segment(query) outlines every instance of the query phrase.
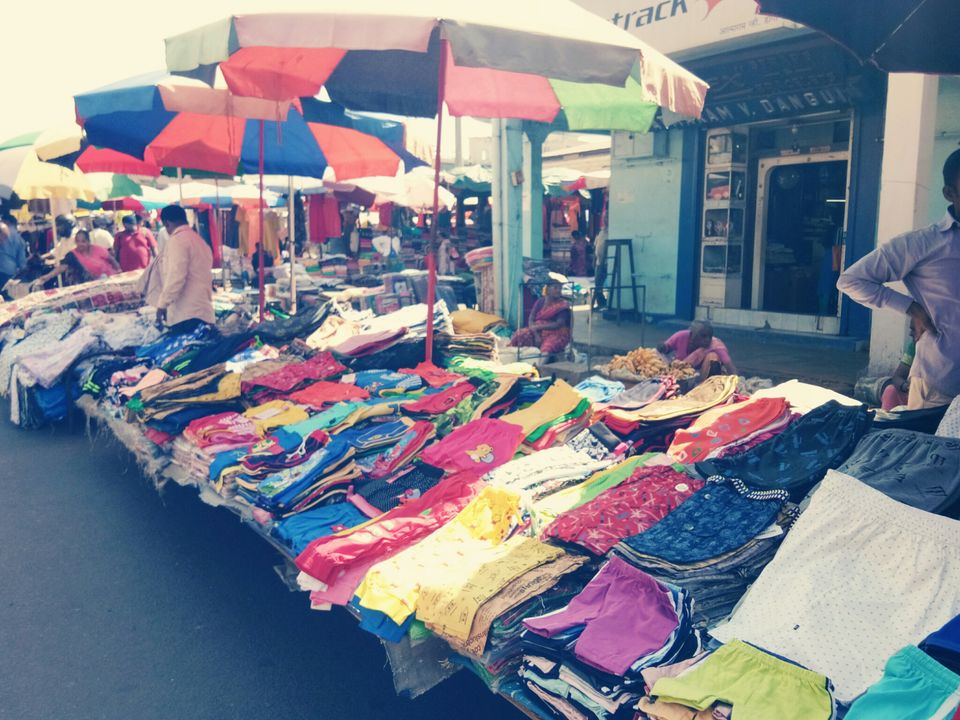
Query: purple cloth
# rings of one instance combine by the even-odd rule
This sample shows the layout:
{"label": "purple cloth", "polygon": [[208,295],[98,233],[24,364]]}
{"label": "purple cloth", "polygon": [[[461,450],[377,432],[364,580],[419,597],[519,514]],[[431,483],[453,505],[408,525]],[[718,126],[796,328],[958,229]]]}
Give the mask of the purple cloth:
{"label": "purple cloth", "polygon": [[[929,227],[901,235],[880,246],[846,270],[838,280],[838,289],[855,301],[876,310],[886,308],[905,314],[914,300],[930,314],[938,335],[926,333],[916,345],[916,354],[910,376],[922,379],[933,389],[951,396],[960,394],[960,308],[960,228],[956,219],[948,212],[940,222]],[[904,294],[884,285],[901,279],[910,294]]]}
{"label": "purple cloth", "polygon": [[637,659],[662,649],[678,625],[679,621],[668,590],[653,578],[615,555],[576,597],[563,609],[546,615],[524,620],[524,625],[533,632],[548,638],[579,626],[583,627],[574,649],[576,657],[587,664],[614,675],[623,675]]}

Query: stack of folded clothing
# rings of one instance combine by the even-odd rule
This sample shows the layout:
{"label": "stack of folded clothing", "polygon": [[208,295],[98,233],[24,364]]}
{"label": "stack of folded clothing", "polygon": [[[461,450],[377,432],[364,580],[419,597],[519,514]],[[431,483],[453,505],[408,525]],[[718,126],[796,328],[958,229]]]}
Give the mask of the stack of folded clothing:
{"label": "stack of folded clothing", "polygon": [[671,425],[671,421],[682,420],[681,425],[672,426],[673,430],[690,425],[690,419],[716,406],[726,402],[733,396],[737,386],[737,378],[733,376],[715,376],[708,379],[686,394],[668,399],[655,400],[635,409],[626,409],[612,406],[604,408],[599,414],[600,419],[619,435],[631,439],[637,436],[642,438],[650,426]]}
{"label": "stack of folded clothing", "polygon": [[564,441],[577,434],[589,424],[591,403],[563,380],[556,380],[538,400],[528,407],[503,416],[503,420],[521,426],[524,433],[525,445],[531,450],[542,449]]}
{"label": "stack of folded clothing", "polygon": [[688,428],[677,431],[667,453],[682,463],[689,464],[717,457],[726,448],[747,442],[761,434],[781,431],[789,424],[792,415],[786,400],[782,398],[765,398],[735,403],[714,408],[703,413]]}
{"label": "stack of folded clothing", "polygon": [[579,594],[560,610],[524,620],[523,648],[524,658],[520,674],[528,690],[548,707],[563,717],[609,718],[621,712],[628,713],[644,693],[642,674],[644,669],[687,659],[700,652],[702,645],[691,619],[691,599],[684,591],[664,585],[615,556],[609,560]]}
{"label": "stack of folded clothing", "polygon": [[604,555],[620,541],[649,529],[703,486],[702,482],[667,466],[637,468],[631,476],[616,486],[605,491],[589,502],[562,514],[543,531],[542,538],[576,546],[596,555]]}
{"label": "stack of folded clothing", "polygon": [[314,540],[341,532],[366,522],[368,518],[353,505],[345,502],[322,506],[282,519],[272,525],[270,533],[295,554],[299,554]]}
{"label": "stack of folded clothing", "polygon": [[586,454],[597,460],[610,460],[624,454],[628,449],[625,443],[603,424],[598,422],[591,425],[568,439],[565,444],[573,449]]}
{"label": "stack of folded clothing", "polygon": [[[916,643],[960,614],[960,594],[943,590],[960,586],[960,523],[898,502],[842,473],[830,471],[789,533],[775,557],[752,586],[728,622],[710,631],[722,643],[739,639],[827,675],[834,684],[838,701],[849,703],[882,678],[886,661],[906,646]],[[816,602],[811,602],[811,590],[816,594]]]}
{"label": "stack of folded clothing", "polygon": [[589,400],[593,403],[606,403],[625,391],[625,387],[623,383],[615,380],[609,380],[599,376],[593,376],[577,384],[575,388],[581,395]]}
{"label": "stack of folded clothing", "polygon": [[461,356],[483,360],[497,360],[497,349],[496,336],[491,333],[474,333],[453,335],[441,332],[435,335],[434,344],[434,351],[441,360],[449,360],[457,356]]}
{"label": "stack of folded clothing", "polygon": [[[518,495],[502,488],[487,486],[455,518],[424,540],[371,568],[357,590],[358,606],[367,620],[364,626],[390,639],[403,632],[415,616],[437,634],[460,643],[469,643],[479,609],[523,574],[563,558],[563,551],[516,532],[524,525],[522,504]],[[556,578],[566,570],[574,569],[572,562],[549,571]]]}
{"label": "stack of folded clothing", "polygon": [[458,428],[439,441],[428,446],[421,454],[420,458],[423,462],[448,472],[466,471],[483,473],[498,467],[512,460],[522,440],[522,430],[518,425],[498,419],[480,418]]}
{"label": "stack of folded clothing", "polygon": [[624,410],[637,410],[657,401],[668,399],[676,394],[677,389],[671,378],[663,377],[641,381],[630,388],[622,391],[604,403],[609,407]]}
{"label": "stack of folded clothing", "polygon": [[669,665],[644,674],[650,687],[651,696],[642,698],[637,705],[639,717],[654,720],[673,720],[677,718],[746,718],[788,720],[830,720],[836,716],[836,706],[828,679],[823,675],[796,665],[738,640],[733,640],[713,652],[696,658],[691,662]]}
{"label": "stack of folded clothing", "polygon": [[342,376],[341,381],[363,389],[373,397],[392,397],[416,391],[423,387],[423,382],[419,376],[387,370],[367,370]]}
{"label": "stack of folded clothing", "polygon": [[304,463],[280,470],[257,483],[254,491],[241,481],[241,493],[260,507],[280,517],[285,517],[311,509],[320,504],[327,504],[345,499],[350,485],[361,475],[354,461],[355,450],[347,441],[334,436],[326,446],[317,451]]}
{"label": "stack of folded clothing", "polygon": [[483,478],[492,485],[503,487],[522,494],[527,501],[535,504],[542,499],[568,488],[581,485],[586,479],[595,473],[608,467],[609,463],[603,460],[596,460],[587,454],[577,451],[570,447],[561,445],[515,459],[488,473]]}
{"label": "stack of folded clothing", "polygon": [[909,430],[891,429],[867,434],[857,445],[852,454],[838,470],[882,492],[895,500],[930,512],[956,517],[960,514],[960,442],[951,438],[933,436]]}
{"label": "stack of folded clothing", "polygon": [[212,462],[219,453],[232,450],[251,447],[262,439],[253,420],[246,416],[235,412],[226,412],[200,418],[189,423],[181,436],[173,442],[173,456],[176,463],[196,477],[206,477]]}
{"label": "stack of folded clothing", "polygon": [[261,391],[265,391],[275,394],[286,394],[312,380],[322,380],[338,376],[348,369],[338,361],[330,353],[321,352],[306,360],[298,360],[291,362],[272,372],[249,379],[245,378],[242,386],[243,392],[252,395]]}
{"label": "stack of folded clothing", "polygon": [[351,401],[361,401],[369,399],[370,395],[366,390],[345,382],[334,382],[323,380],[309,384],[305,387],[290,394],[289,399],[294,402],[310,407],[316,410],[321,410],[337,403]]}
{"label": "stack of folded clothing", "polygon": [[740,484],[713,479],[650,528],[624,539],[615,546],[616,554],[662,581],[682,587],[696,598],[697,622],[703,625],[711,625],[727,616],[746,591],[749,585],[772,559],[790,522],[791,516],[784,511],[789,495],[784,491],[750,492]]}
{"label": "stack of folded clothing", "polygon": [[740,480],[751,489],[766,490],[787,489],[798,503],[813,486],[823,478],[827,470],[838,468],[853,452],[859,440],[868,431],[871,421],[864,405],[848,406],[832,400],[806,413],[773,438],[741,454],[697,462],[697,471],[704,476],[719,475]]}
{"label": "stack of folded clothing", "polygon": [[325,607],[331,604],[345,605],[353,598],[358,586],[370,568],[418,542],[458,515],[485,485],[476,473],[458,473],[444,478],[435,486],[418,497],[402,504],[373,521],[336,536],[320,537],[309,544],[297,558],[296,563],[301,572],[298,579],[302,588],[311,591],[311,602],[314,607]]}
{"label": "stack of folded clothing", "polygon": [[137,414],[144,423],[157,430],[170,433],[179,433],[194,419],[221,412],[241,409],[241,375],[227,372],[223,365],[217,365],[210,368],[182,376],[142,390],[127,404],[128,408]]}
{"label": "stack of folded clothing", "polygon": [[440,415],[459,405],[462,401],[475,393],[480,382],[476,381],[464,380],[429,393],[409,402],[404,403],[402,409],[404,413],[416,417],[427,418]]}
{"label": "stack of folded clothing", "polygon": [[437,388],[456,383],[464,379],[464,376],[438,367],[431,363],[424,362],[419,363],[415,368],[401,369],[399,372],[406,374],[413,374],[418,376],[430,387]]}
{"label": "stack of folded clothing", "polygon": [[394,327],[393,328],[374,331],[369,331],[354,335],[330,347],[334,352],[347,358],[361,358],[385,351],[400,342],[407,334],[407,327]]}
{"label": "stack of folded clothing", "polygon": [[491,622],[486,647],[480,658],[463,657],[467,666],[476,673],[492,691],[497,692],[510,685],[517,684],[517,673],[522,662],[523,650],[522,646],[523,620],[557,610],[566,605],[580,592],[597,570],[585,566],[564,576],[551,587],[545,589],[537,595],[503,612]]}

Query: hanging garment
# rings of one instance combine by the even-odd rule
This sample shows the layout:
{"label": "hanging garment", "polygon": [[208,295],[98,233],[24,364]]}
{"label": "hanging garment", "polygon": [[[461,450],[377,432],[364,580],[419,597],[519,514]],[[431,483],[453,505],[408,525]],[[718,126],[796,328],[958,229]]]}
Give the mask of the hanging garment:
{"label": "hanging garment", "polygon": [[331,195],[309,195],[309,231],[311,242],[316,243],[323,243],[332,238],[340,238],[342,234],[342,221],[338,201]]}

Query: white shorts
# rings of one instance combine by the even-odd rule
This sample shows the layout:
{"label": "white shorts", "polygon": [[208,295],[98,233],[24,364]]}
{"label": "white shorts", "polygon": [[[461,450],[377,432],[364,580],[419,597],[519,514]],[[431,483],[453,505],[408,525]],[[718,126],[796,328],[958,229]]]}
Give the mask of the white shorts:
{"label": "white shorts", "polygon": [[730,620],[711,632],[719,641],[743,640],[792,660],[833,680],[839,701],[850,702],[882,677],[886,660],[907,645],[917,643],[960,613],[960,522],[935,515],[902,504],[842,473],[831,470],[773,559],[749,591]]}

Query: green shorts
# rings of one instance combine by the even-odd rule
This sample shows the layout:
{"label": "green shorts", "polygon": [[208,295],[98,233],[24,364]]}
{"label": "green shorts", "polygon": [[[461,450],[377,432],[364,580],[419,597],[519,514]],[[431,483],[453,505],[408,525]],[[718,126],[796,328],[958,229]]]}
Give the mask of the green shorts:
{"label": "green shorts", "polygon": [[826,677],[776,658],[737,639],[723,646],[707,658],[679,676],[657,680],[650,694],[662,701],[681,704],[699,710],[708,708],[718,701],[733,705],[733,717],[740,720],[828,720],[834,715],[834,703]]}

